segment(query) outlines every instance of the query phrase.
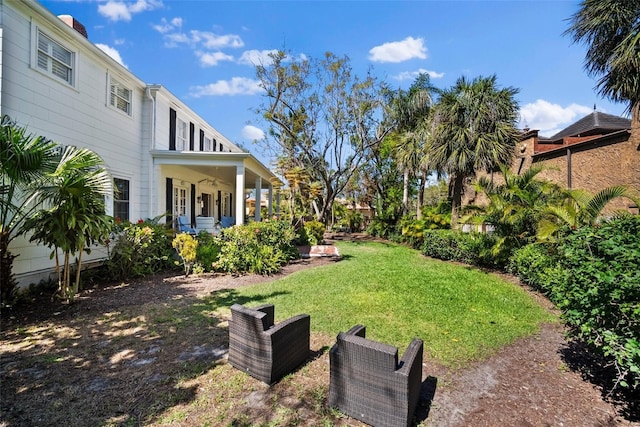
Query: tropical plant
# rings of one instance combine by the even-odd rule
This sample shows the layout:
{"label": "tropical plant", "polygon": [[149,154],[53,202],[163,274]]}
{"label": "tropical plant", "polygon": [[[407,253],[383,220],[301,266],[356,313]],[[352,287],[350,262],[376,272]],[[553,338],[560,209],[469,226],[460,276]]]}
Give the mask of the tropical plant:
{"label": "tropical plant", "polygon": [[538,225],[538,230],[537,235],[540,240],[546,240],[553,239],[562,228],[569,228],[574,229],[595,224],[602,215],[603,211],[609,202],[618,198],[628,198],[638,205],[640,202],[636,196],[632,195],[626,187],[622,186],[613,186],[602,189],[594,195],[584,190],[574,189],[565,190],[562,194],[557,204],[549,206],[542,212],[542,216]]}
{"label": "tropical plant", "polygon": [[499,88],[497,84],[496,75],[489,77],[478,77],[471,81],[461,76],[453,87],[442,92],[440,99],[435,108],[433,139],[429,147],[431,160],[436,168],[445,172],[449,178],[449,192],[452,199],[452,227],[456,228],[464,190],[465,180],[474,176],[477,171],[482,170],[490,172],[502,165],[511,165],[515,145],[519,136],[516,124],[518,113],[518,106],[514,97],[519,91],[513,87]]}
{"label": "tropical plant", "polygon": [[505,263],[514,250],[534,241],[537,233],[537,228],[543,211],[552,203],[559,198],[561,190],[556,184],[535,178],[545,169],[541,166],[533,166],[519,175],[511,171],[509,167],[502,165],[500,169],[503,183],[496,183],[492,176],[481,176],[476,183],[476,188],[485,194],[489,202],[487,206],[471,211],[470,217],[491,225],[493,229],[493,233],[497,238],[495,244],[491,249],[491,255]]}
{"label": "tropical plant", "polygon": [[565,33],[571,36],[574,42],[582,42],[588,46],[585,61],[585,67],[589,75],[600,78],[597,84],[599,93],[615,101],[629,101],[629,109],[639,121],[638,116],[640,105],[640,0],[621,1],[617,0],[584,0],[580,5],[580,10],[571,17],[570,26]]}
{"label": "tropical plant", "polygon": [[[78,291],[83,252],[91,253],[90,247],[97,243],[105,243],[113,226],[113,219],[105,213],[104,198],[113,193],[113,185],[111,176],[104,166],[101,158],[90,150],[67,146],[57,167],[47,178],[47,185],[40,188],[35,198],[46,206],[25,222],[24,227],[33,231],[30,241],[44,244],[53,249],[50,256],[55,259],[56,270],[58,274],[58,293],[60,297],[71,303]],[[75,256],[75,280],[71,280],[72,262]],[[59,249],[63,257],[61,262]]]}
{"label": "tropical plant", "polygon": [[[390,118],[395,122],[395,131],[399,136],[399,143],[396,148],[396,157],[403,174],[403,215],[408,214],[409,204],[409,189],[411,176],[428,174],[429,163],[426,159],[426,136],[430,134],[428,130],[430,122],[430,114],[433,101],[433,95],[438,91],[431,85],[428,74],[421,73],[416,79],[408,91],[398,90],[392,97]],[[418,218],[420,218],[420,206],[418,202]]]}
{"label": "tropical plant", "polygon": [[17,284],[13,275],[13,261],[16,256],[9,251],[9,245],[16,237],[25,234],[24,221],[32,216],[38,207],[33,201],[34,195],[39,189],[48,173],[54,170],[59,158],[56,144],[52,141],[41,136],[35,136],[28,133],[26,127],[20,126],[5,114],[0,121],[0,273],[0,306],[9,305],[14,297]]}
{"label": "tropical plant", "polygon": [[173,250],[171,244],[173,236],[173,230],[169,229],[163,224],[158,224],[157,217],[137,224],[127,224],[119,227],[111,237],[112,248],[107,262],[109,273],[114,279],[122,279],[143,276],[156,273],[173,267]]}

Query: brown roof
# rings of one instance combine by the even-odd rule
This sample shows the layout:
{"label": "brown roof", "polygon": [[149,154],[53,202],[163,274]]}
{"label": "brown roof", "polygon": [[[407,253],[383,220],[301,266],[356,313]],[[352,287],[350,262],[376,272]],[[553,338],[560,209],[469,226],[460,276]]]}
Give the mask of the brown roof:
{"label": "brown roof", "polygon": [[549,138],[549,139],[554,140],[562,139],[566,137],[597,135],[602,135],[621,130],[631,128],[631,120],[621,117],[596,111],[586,116]]}

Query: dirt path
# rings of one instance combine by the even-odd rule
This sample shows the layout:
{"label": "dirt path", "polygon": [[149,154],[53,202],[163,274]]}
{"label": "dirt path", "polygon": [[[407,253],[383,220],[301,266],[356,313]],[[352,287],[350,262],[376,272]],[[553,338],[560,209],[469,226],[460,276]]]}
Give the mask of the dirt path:
{"label": "dirt path", "polygon": [[[543,325],[539,333],[508,346],[493,357],[462,370],[452,371],[425,360],[423,398],[416,414],[418,424],[427,427],[484,426],[628,426],[639,427],[640,422],[632,422],[620,415],[617,408],[603,399],[601,391],[569,367],[567,356],[570,352],[560,324]],[[286,267],[281,274],[269,277],[250,275],[238,277],[215,275],[188,278],[180,277],[157,276],[126,285],[100,286],[82,293],[77,303],[69,307],[44,302],[24,307],[2,315],[2,330],[0,334],[0,379],[5,387],[11,385],[16,392],[2,391],[0,405],[0,427],[31,425],[16,423],[16,418],[33,410],[18,391],[27,374],[39,373],[31,362],[25,364],[25,355],[19,349],[26,344],[17,338],[23,326],[50,322],[54,319],[66,319],[67,325],[82,319],[96,319],[95,315],[145,305],[187,304],[213,292],[276,279],[297,270],[336,261],[332,258],[320,257],[300,260]],[[316,382],[315,389],[324,390],[329,356],[324,352],[307,365],[308,378],[301,374],[296,379],[308,382],[303,385],[280,384],[261,391],[265,402],[274,401],[269,393],[292,393],[286,388],[311,387],[309,383]],[[144,385],[143,376],[158,376],[157,372],[144,373],[145,366],[140,362],[157,358],[161,354],[169,360],[178,359],[185,349],[178,344],[171,348],[148,347],[142,358],[122,372],[122,378],[139,376]],[[82,347],[83,340],[88,339],[85,350],[77,353],[87,355],[107,341],[90,337],[74,337]],[[322,421],[310,408],[305,419],[298,421],[299,425],[316,425]],[[334,425],[358,426],[362,424],[347,418],[338,418]],[[239,412],[250,410],[256,399],[254,391],[245,397],[248,406]],[[223,357],[209,348],[202,350],[214,360]],[[93,381],[89,384],[102,394],[107,387]],[[68,371],[61,368],[59,374],[62,382]],[[61,389],[59,382],[51,385],[52,391]],[[80,396],[88,394],[86,390],[78,390]],[[550,304],[537,295],[542,304]],[[38,363],[42,365],[42,356],[37,357]]]}

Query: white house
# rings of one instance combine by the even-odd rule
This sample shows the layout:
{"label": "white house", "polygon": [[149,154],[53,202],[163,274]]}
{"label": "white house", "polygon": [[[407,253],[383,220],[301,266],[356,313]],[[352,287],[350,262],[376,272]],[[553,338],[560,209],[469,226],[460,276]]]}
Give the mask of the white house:
{"label": "white house", "polygon": [[[194,225],[196,216],[232,217],[235,224],[244,223],[246,195],[250,192],[267,195],[269,214],[273,212],[274,189],[282,185],[281,181],[257,159],[228,140],[162,85],[145,83],[94,45],[90,40],[82,24],[70,16],[57,17],[34,0],[0,0],[0,114],[8,115],[35,135],[42,135],[61,144],[89,148],[100,155],[113,175],[118,191],[116,198],[107,202],[107,213],[123,220],[135,221],[168,213],[166,220],[173,222],[178,215],[186,215]],[[10,248],[12,253],[19,254],[14,263],[14,272],[21,283],[28,283],[52,269],[48,248],[34,246],[25,239],[15,239]],[[256,210],[255,220],[260,220],[260,211]]]}

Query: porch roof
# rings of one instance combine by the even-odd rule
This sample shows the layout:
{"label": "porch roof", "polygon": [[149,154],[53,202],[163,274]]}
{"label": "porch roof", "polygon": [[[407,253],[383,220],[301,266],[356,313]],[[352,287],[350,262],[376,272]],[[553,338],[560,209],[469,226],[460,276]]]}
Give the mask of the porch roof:
{"label": "porch roof", "polygon": [[272,172],[251,154],[246,152],[205,152],[162,150],[152,150],[151,153],[154,164],[161,165],[187,166],[193,170],[231,184],[236,180],[236,166],[245,166],[245,188],[254,189],[256,178],[262,177],[262,189],[268,189],[270,184],[276,187],[281,187],[285,184]]}

